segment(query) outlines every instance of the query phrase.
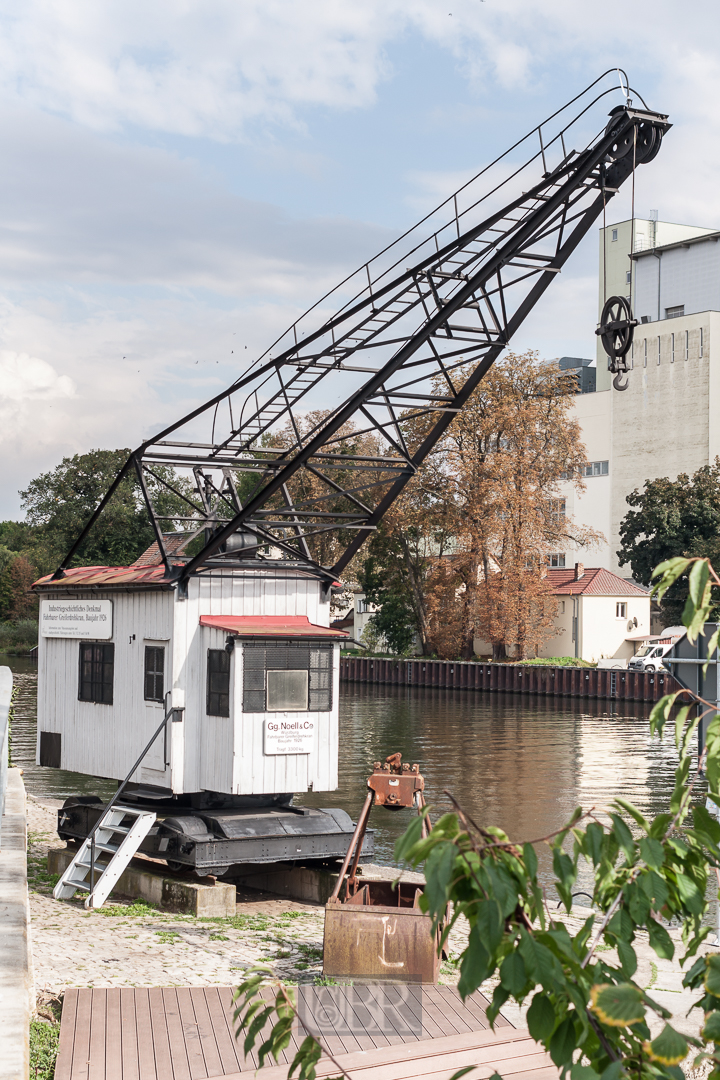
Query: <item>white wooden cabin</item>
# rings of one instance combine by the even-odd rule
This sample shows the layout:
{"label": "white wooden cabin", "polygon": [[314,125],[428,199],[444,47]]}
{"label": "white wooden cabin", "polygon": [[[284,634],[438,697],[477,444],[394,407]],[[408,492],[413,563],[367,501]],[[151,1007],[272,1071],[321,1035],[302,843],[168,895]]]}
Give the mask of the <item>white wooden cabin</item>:
{"label": "white wooden cabin", "polygon": [[348,635],[329,627],[330,599],[321,582],[309,574],[256,563],[243,570],[209,570],[189,579],[185,593],[160,565],[144,565],[142,559],[129,568],[87,567],[70,569],[60,581],[42,578],[34,586],[40,597],[40,616],[37,763],[116,780],[123,780],[171,705],[184,710],[180,722],[169,722],[131,781],[177,795],[208,791],[240,796],[336,789],[338,768],[338,697],[340,644]]}

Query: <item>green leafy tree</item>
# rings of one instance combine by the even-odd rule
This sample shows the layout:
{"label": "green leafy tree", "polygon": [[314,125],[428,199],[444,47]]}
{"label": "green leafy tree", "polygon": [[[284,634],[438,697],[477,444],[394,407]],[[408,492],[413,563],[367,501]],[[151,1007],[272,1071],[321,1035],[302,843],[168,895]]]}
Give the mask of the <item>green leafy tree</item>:
{"label": "green leafy tree", "polygon": [[[465,919],[471,932],[460,958],[459,992],[465,998],[491,977],[498,979],[486,1012],[492,1026],[507,1000],[529,1005],[526,1021],[531,1035],[547,1049],[555,1065],[572,1080],[656,1080],[684,1080],[679,1064],[693,1051],[695,1068],[708,1060],[711,1080],[720,1080],[720,955],[696,955],[709,932],[706,898],[711,872],[720,866],[720,823],[699,800],[698,782],[704,769],[711,803],[720,808],[720,718],[714,705],[683,689],[660,700],[650,713],[650,732],[661,737],[670,724],[679,756],[668,810],[649,819],[625,799],[615,799],[606,816],[578,808],[561,830],[516,844],[502,830],[474,822],[453,798],[455,810],[439,818],[429,835],[423,836],[426,811],[413,821],[394,849],[397,860],[425,870],[426,884],[421,903],[443,943],[458,920]],[[237,992],[237,1016],[246,1054],[263,1031],[259,1064],[288,1048],[296,1007],[291,992],[257,968],[248,972]],[[696,1037],[682,1034],[669,1023],[672,1014],[636,982],[638,936],[647,933],[650,947],[663,959],[673,959],[676,944],[667,927],[678,924],[683,947],[684,985],[696,991],[704,1019]],[[655,591],[660,599],[685,574],[689,592],[682,616],[691,642],[698,639],[720,589],[720,579],[707,559],[674,558],[657,567]],[[581,861],[592,870],[592,911],[579,930],[569,926],[546,898],[546,889],[538,877],[537,845],[550,846],[555,889],[566,912],[570,912]],[[312,1080],[323,1048],[308,1034],[289,1068],[305,1080]],[[709,719],[704,748],[693,770],[692,749],[702,717]],[[654,1037],[647,1020],[654,1014],[663,1026]],[[718,633],[710,639],[708,656],[717,657]],[[260,996],[267,982],[274,982],[274,998]]]}
{"label": "green leafy tree", "polygon": [[[56,468],[37,477],[20,493],[26,514],[26,523],[31,529],[27,553],[41,573],[56,568],[80,533],[130,454],[128,449],[98,450],[64,459]],[[133,562],[156,538],[134,472],[125,477],[75,557],[74,565],[126,565]],[[187,506],[182,499],[151,478],[148,485],[151,492],[157,492],[159,509],[162,514],[187,516]],[[189,484],[174,475],[172,469],[156,468],[158,475],[168,477],[180,491],[189,490]]]}
{"label": "green leafy tree", "polygon": [[369,620],[377,634],[383,637],[390,650],[399,655],[408,653],[422,624],[425,612],[422,582],[428,561],[418,557],[416,536],[381,526],[369,545],[369,554],[358,573],[358,579],[368,601],[379,608]]}
{"label": "green leafy tree", "polygon": [[[716,458],[714,464],[702,467],[692,476],[682,472],[675,480],[663,478],[646,482],[642,491],[636,489],[627,498],[627,503],[634,508],[627,513],[620,526],[621,548],[617,553],[620,566],[629,564],[634,578],[646,586],[650,584],[655,566],[672,557],[705,555],[717,563],[720,558],[720,458]],[[663,597],[662,608],[668,624],[680,623],[687,585],[683,577]]]}

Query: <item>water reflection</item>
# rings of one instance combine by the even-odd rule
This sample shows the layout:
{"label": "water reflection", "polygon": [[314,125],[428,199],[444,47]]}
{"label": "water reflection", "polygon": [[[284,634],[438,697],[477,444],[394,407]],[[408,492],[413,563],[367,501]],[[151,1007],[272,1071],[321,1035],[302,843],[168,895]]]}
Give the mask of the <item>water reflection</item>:
{"label": "water reflection", "polygon": [[[349,685],[340,688],[340,782],[338,792],[315,792],[300,796],[297,801],[314,806],[340,806],[355,818],[366,796],[366,781],[375,760],[383,760],[390,752],[401,751],[404,761],[417,762],[426,780],[426,795],[436,814],[451,807],[444,790],[449,790],[478,823],[501,826],[515,841],[539,838],[561,827],[576,806],[603,808],[618,794],[632,801],[649,817],[668,807],[676,761],[673,739],[651,739],[646,721],[650,706],[624,704],[620,715],[604,702],[402,687]],[[114,782],[35,765],[36,717],[36,664],[0,656],[16,673],[17,694],[12,739],[13,763],[24,768],[27,790],[35,795],[64,798],[71,794],[97,794],[106,798],[116,789]],[[391,863],[394,841],[407,826],[410,812],[377,810],[372,815],[378,861]],[[548,861],[541,851],[541,868],[547,872]]]}

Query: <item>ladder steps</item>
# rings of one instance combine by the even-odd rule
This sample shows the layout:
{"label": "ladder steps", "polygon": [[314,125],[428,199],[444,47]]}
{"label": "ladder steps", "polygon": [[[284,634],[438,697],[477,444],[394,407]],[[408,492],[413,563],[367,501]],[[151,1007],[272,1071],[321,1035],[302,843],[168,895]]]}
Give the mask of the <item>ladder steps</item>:
{"label": "ladder steps", "polygon": [[75,889],[90,892],[90,887],[87,882],[75,879],[67,879],[66,884],[69,886],[73,886]]}

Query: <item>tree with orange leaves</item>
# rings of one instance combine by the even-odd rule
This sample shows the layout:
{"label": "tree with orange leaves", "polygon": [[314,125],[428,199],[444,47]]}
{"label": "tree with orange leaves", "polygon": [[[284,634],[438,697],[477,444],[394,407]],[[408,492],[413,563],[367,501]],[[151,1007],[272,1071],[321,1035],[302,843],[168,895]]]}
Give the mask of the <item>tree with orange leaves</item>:
{"label": "tree with orange leaves", "polygon": [[477,391],[454,421],[425,468],[422,484],[434,493],[453,541],[449,554],[436,558],[427,585],[434,648],[440,656],[472,656],[474,637],[491,643],[494,659],[504,659],[511,646],[517,657],[523,657],[551,635],[556,604],[545,579],[548,556],[569,544],[587,546],[600,538],[590,529],[576,527],[566,516],[559,483],[567,479],[581,492],[586,458],[579,423],[572,415],[576,376],[551,363],[541,363],[535,351],[519,355],[510,352],[488,372]]}

